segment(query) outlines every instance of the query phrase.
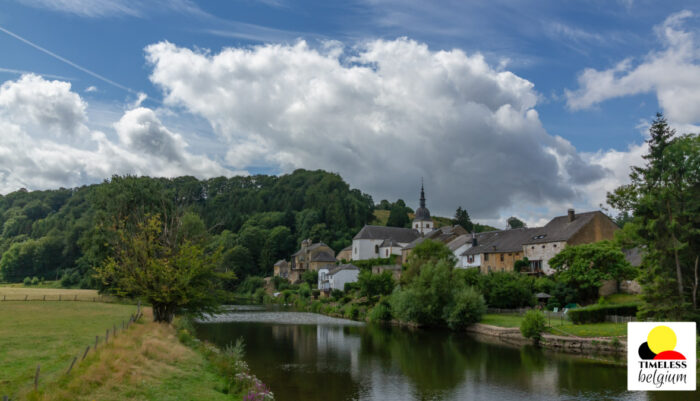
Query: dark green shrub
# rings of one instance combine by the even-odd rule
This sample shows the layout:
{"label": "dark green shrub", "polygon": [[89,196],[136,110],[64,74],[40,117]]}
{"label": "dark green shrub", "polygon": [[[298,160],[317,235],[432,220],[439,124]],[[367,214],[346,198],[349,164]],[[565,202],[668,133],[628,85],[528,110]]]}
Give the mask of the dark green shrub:
{"label": "dark green shrub", "polygon": [[344,292],[351,292],[359,289],[359,284],[356,282],[349,282],[344,284]]}
{"label": "dark green shrub", "polygon": [[288,288],[289,288],[290,284],[289,280],[283,277],[279,276],[274,276],[271,281],[274,287],[277,291],[282,291]]}
{"label": "dark green shrub", "polygon": [[318,271],[308,270],[302,274],[301,278],[303,282],[308,283],[309,286],[312,286],[317,285],[318,281]]}
{"label": "dark green shrub", "polygon": [[467,287],[455,293],[453,304],[448,308],[448,312],[445,320],[449,327],[456,330],[464,328],[472,324],[479,322],[486,311],[486,303],[481,293],[473,287]]}
{"label": "dark green shrub", "polygon": [[390,306],[387,299],[382,299],[377,303],[375,307],[371,309],[368,315],[370,321],[374,322],[378,322],[391,321],[392,317]]}
{"label": "dark green shrub", "polygon": [[300,285],[299,289],[299,293],[300,297],[304,298],[308,298],[311,296],[311,292],[310,285],[306,282],[305,282]]}
{"label": "dark green shrub", "polygon": [[546,328],[546,322],[544,314],[541,312],[533,309],[528,311],[525,315],[520,327],[520,331],[525,338],[531,338],[535,344],[538,344],[541,338],[542,334]]}
{"label": "dark green shrub", "polygon": [[374,274],[368,270],[364,270],[359,275],[358,281],[357,283],[359,287],[361,295],[369,297],[373,297],[383,295],[389,295],[393,290],[395,283],[391,272],[385,271],[380,274]]}
{"label": "dark green shrub", "polygon": [[344,310],[344,314],[345,318],[350,319],[357,319],[359,315],[359,307],[355,304],[349,304],[345,306]]}
{"label": "dark green shrub", "polygon": [[330,295],[333,300],[337,300],[343,297],[343,291],[338,289],[333,289]]}
{"label": "dark green shrub", "polygon": [[480,288],[489,306],[497,308],[514,308],[530,306],[534,305],[534,296],[532,289],[534,280],[530,277],[519,273],[507,272],[494,272],[482,276],[480,280]]}
{"label": "dark green shrub", "polygon": [[252,294],[259,288],[264,287],[265,283],[264,279],[260,277],[254,276],[248,276],[238,287],[238,292],[245,294]]}
{"label": "dark green shrub", "polygon": [[263,304],[267,295],[265,289],[263,288],[258,288],[253,295],[253,300],[254,302],[259,304]]}
{"label": "dark green shrub", "polygon": [[625,316],[636,316],[639,305],[638,303],[626,303],[628,304],[606,305],[597,304],[582,308],[572,309],[567,311],[567,315],[574,324],[594,323],[603,322],[606,320],[606,316],[612,315]]}
{"label": "dark green shrub", "polygon": [[35,276],[35,277],[32,278],[31,283],[33,285],[38,285],[40,282],[39,278]]}
{"label": "dark green shrub", "polygon": [[32,281],[30,277],[25,277],[23,281],[23,285],[28,286],[30,286]]}
{"label": "dark green shrub", "polygon": [[321,291],[317,289],[313,289],[312,291],[312,295],[314,299],[318,299],[320,295]]}

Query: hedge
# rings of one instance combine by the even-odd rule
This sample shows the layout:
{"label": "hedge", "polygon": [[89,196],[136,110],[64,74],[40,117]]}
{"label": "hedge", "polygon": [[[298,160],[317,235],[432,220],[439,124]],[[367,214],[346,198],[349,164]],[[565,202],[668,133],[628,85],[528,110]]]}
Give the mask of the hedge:
{"label": "hedge", "polygon": [[625,316],[636,316],[639,305],[638,303],[625,303],[627,304],[607,305],[594,305],[582,308],[569,310],[567,314],[574,324],[594,323],[603,322],[606,320],[606,316],[612,315]]}

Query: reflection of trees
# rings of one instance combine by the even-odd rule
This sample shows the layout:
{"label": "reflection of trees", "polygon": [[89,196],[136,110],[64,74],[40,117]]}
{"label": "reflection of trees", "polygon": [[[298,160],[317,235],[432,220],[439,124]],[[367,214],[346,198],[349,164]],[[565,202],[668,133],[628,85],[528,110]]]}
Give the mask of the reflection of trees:
{"label": "reflection of trees", "polygon": [[385,369],[395,365],[413,382],[420,393],[433,393],[437,391],[452,390],[463,381],[467,363],[465,356],[455,335],[445,332],[417,330],[418,331],[389,327],[380,327],[369,325],[363,332],[361,356],[361,361],[366,362],[379,359]]}

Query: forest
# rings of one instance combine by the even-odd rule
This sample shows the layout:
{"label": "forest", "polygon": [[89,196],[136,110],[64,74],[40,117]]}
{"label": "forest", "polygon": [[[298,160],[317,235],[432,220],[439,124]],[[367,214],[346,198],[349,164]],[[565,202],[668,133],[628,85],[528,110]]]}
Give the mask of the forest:
{"label": "forest", "polygon": [[135,214],[156,215],[164,219],[177,215],[179,224],[195,226],[202,225],[201,230],[208,248],[221,250],[220,266],[222,270],[234,271],[239,280],[251,275],[270,275],[274,261],[290,256],[304,237],[325,242],[337,251],[350,244],[353,236],[373,218],[374,205],[371,196],[351,188],[339,175],[322,171],[297,170],[292,173],[278,176],[261,175],[201,180],[192,177],[162,178],[115,176],[103,183],[75,188],[40,191],[20,190],[0,197],[0,255],[0,281],[18,282],[35,277],[46,280],[61,280],[62,286],[99,287],[92,270],[112,254],[110,235],[115,231],[108,227]]}

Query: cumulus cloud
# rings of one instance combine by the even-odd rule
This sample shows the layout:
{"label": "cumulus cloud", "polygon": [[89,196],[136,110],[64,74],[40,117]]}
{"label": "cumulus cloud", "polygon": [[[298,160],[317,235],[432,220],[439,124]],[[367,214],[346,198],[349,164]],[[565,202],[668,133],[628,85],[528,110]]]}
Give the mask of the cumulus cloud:
{"label": "cumulus cloud", "polygon": [[682,124],[692,124],[700,122],[700,48],[696,42],[698,34],[684,25],[687,20],[696,18],[692,12],[686,10],[669,16],[662,24],[655,29],[658,37],[663,45],[663,49],[649,53],[641,62],[635,63],[630,59],[623,60],[606,70],[585,69],[578,78],[579,88],[574,91],[566,91],[567,105],[574,110],[592,107],[608,99],[650,92],[655,92],[661,107],[671,122]]}
{"label": "cumulus cloud", "polygon": [[165,41],[146,47],[147,58],[153,69],[151,80],[163,90],[167,106],[181,107],[208,120],[228,148],[227,161],[237,168],[261,165],[276,167],[284,172],[299,168],[320,168],[339,172],[353,185],[373,194],[377,199],[403,197],[410,202],[416,197],[420,178],[425,176],[430,203],[435,210],[449,213],[459,204],[467,207],[474,216],[495,217],[499,211],[517,205],[572,201],[581,197],[576,186],[588,185],[605,176],[605,168],[582,159],[568,140],[546,133],[535,109],[538,97],[532,83],[508,71],[502,71],[489,65],[480,54],[467,54],[461,50],[433,51],[424,44],[406,39],[376,40],[349,49],[336,42],[315,50],[302,41],[292,45],[267,44],[250,48],[227,48],[218,53],[182,48]]}
{"label": "cumulus cloud", "polygon": [[0,193],[6,193],[24,187],[30,189],[41,189],[76,186],[100,181],[114,174],[129,174],[165,176],[194,175],[200,177],[207,177],[235,174],[216,162],[204,156],[191,154],[183,137],[165,127],[157,117],[153,110],[142,108],[127,110],[114,127],[119,141],[110,140],[108,135],[102,132],[90,130],[86,113],[87,103],[72,91],[69,82],[49,81],[35,75],[26,75],[15,81],[7,81],[0,86],[0,130],[2,137],[0,144]]}

